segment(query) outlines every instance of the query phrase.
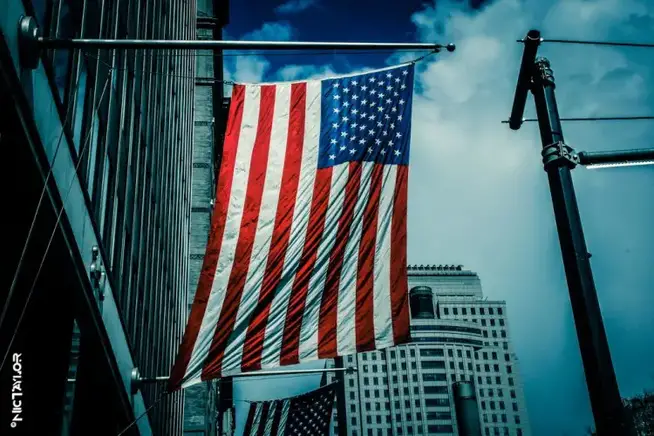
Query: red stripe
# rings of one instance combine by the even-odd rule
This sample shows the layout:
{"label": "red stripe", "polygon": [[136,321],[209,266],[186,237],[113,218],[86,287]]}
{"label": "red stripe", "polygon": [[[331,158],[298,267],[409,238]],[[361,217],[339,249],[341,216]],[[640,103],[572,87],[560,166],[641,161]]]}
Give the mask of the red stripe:
{"label": "red stripe", "polygon": [[331,186],[332,167],[317,170],[308,225],[301,259],[299,263],[292,289],[286,316],[280,361],[281,365],[287,365],[299,362],[299,346],[300,334],[306,303],[309,281],[315,266],[318,248],[323,236],[326,214]]}
{"label": "red stripe", "polygon": [[249,325],[244,344],[242,366],[243,371],[261,369],[261,363],[265,332],[267,326],[271,305],[276,293],[282,274],[286,253],[289,243],[301,168],[305,123],[306,99],[306,82],[291,85],[289,128],[285,159],[275,221],[268,258],[258,302]]}
{"label": "red stripe", "polygon": [[237,150],[242,121],[245,96],[245,85],[234,85],[231,100],[226,134],[224,142],[221,166],[218,179],[216,199],[208,242],[196,292],[189,319],[182,343],[179,349],[177,358],[170,377],[168,390],[172,391],[180,387],[188,366],[197,338],[210,294],[223,239],[223,233],[231,190]]}
{"label": "red stripe", "polygon": [[363,217],[363,231],[359,247],[356,302],[356,314],[355,318],[356,332],[356,344],[358,352],[367,351],[375,349],[374,308],[374,263],[376,255],[376,239],[378,223],[379,207],[384,167],[380,165],[375,165],[372,171],[369,199]]}
{"label": "red stripe", "polygon": [[350,231],[360,187],[362,166],[360,162],[350,162],[348,178],[345,189],[345,197],[338,224],[335,243],[330,256],[325,285],[322,296],[318,332],[318,358],[326,358],[335,357],[337,352],[337,316],[338,296],[340,279],[346,245],[350,236]]}
{"label": "red stripe", "polygon": [[398,165],[397,170],[391,229],[391,306],[393,325],[394,342],[397,344],[405,342],[409,339],[409,317],[408,294],[407,263],[407,229],[406,225],[407,215],[408,166]]}
{"label": "red stripe", "polygon": [[252,250],[257,227],[266,173],[275,101],[275,85],[261,86],[260,109],[256,136],[250,164],[247,189],[239,235],[235,251],[235,256],[226,291],[226,295],[223,303],[214,334],[213,340],[202,373],[202,379],[207,380],[221,376],[224,353],[234,328],[251,259]]}
{"label": "red stripe", "polygon": [[257,436],[265,436],[266,421],[267,421],[269,409],[270,409],[270,402],[266,402],[262,404],[262,411],[257,432]]}
{"label": "red stripe", "polygon": [[279,426],[281,419],[284,403],[283,401],[276,401],[275,404],[275,409],[270,434],[273,435],[277,435],[279,430]]}

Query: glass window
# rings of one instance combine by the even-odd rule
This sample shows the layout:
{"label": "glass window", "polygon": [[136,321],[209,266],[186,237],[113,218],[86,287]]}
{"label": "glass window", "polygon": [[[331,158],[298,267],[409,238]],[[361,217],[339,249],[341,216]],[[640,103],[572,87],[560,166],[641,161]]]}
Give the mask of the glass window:
{"label": "glass window", "polygon": [[482,377],[480,376],[478,376],[478,384],[482,384],[483,383],[482,381]]}
{"label": "glass window", "polygon": [[511,377],[509,377],[508,380],[509,386],[514,386],[514,379]]}
{"label": "glass window", "polygon": [[476,315],[476,310],[473,306],[473,308],[471,308],[471,313],[472,315]]}
{"label": "glass window", "polygon": [[406,357],[406,353],[404,349],[401,349],[400,351],[400,355],[403,359],[404,358]]}
{"label": "glass window", "polygon": [[427,394],[447,394],[448,392],[448,387],[446,386],[425,386],[424,389],[424,393]]}
{"label": "glass window", "polygon": [[484,308],[480,308],[480,313],[481,315],[485,315],[485,310]]}
{"label": "glass window", "polygon": [[512,369],[511,365],[507,365],[507,373],[511,374],[512,373]]}
{"label": "glass window", "polygon": [[471,352],[470,350],[466,350],[466,357],[470,359],[471,357]]}
{"label": "glass window", "polygon": [[449,315],[449,310],[446,306],[444,309],[443,307],[443,311],[444,315]]}
{"label": "glass window", "polygon": [[356,418],[354,417],[352,417],[351,420],[351,424],[354,426],[358,425],[357,424]]}
{"label": "glass window", "polygon": [[488,311],[489,315],[494,315],[494,310],[493,308],[489,308]]}
{"label": "glass window", "polygon": [[452,349],[448,349],[447,352],[449,357],[453,357],[453,351]]}
{"label": "glass window", "polygon": [[499,364],[495,364],[493,365],[494,369],[495,372],[499,372],[500,371],[499,366]]}
{"label": "glass window", "polygon": [[482,410],[486,410],[486,403],[485,401],[481,401],[481,406]]}
{"label": "glass window", "polygon": [[499,401],[499,406],[500,410],[505,410],[505,405],[504,401]]}
{"label": "glass window", "polygon": [[503,314],[503,310],[501,307],[497,309],[499,315],[502,315]]}
{"label": "glass window", "polygon": [[443,350],[441,349],[420,349],[420,356],[443,356],[444,354]]}
{"label": "glass window", "polygon": [[501,417],[501,419],[503,423],[507,423],[507,416],[504,414],[502,414]]}
{"label": "glass window", "polygon": [[470,362],[468,362],[467,365],[469,371],[470,371],[474,370],[472,368],[472,363]]}
{"label": "glass window", "polygon": [[490,372],[490,366],[489,364],[486,364],[485,363],[484,368],[486,372]]}
{"label": "glass window", "polygon": [[492,385],[492,380],[490,376],[487,376],[486,379],[486,383],[490,385],[491,383]]}
{"label": "glass window", "polygon": [[519,415],[514,415],[514,420],[515,424],[519,424],[521,423]]}
{"label": "glass window", "polygon": [[511,390],[510,393],[511,398],[515,399],[516,398],[516,394],[514,390]]}
{"label": "glass window", "polygon": [[518,412],[518,407],[517,403],[513,402],[512,405],[512,409],[514,412]]}
{"label": "glass window", "polygon": [[500,385],[501,383],[501,378],[500,376],[496,376],[496,384]]}
{"label": "glass window", "polygon": [[461,358],[463,357],[462,352],[461,348],[460,350],[459,348],[457,351],[457,355],[460,359]]}
{"label": "glass window", "polygon": [[465,315],[463,316],[467,315],[467,310],[466,308],[462,308],[462,315]]}
{"label": "glass window", "polygon": [[366,403],[365,406],[366,411],[371,411],[371,407],[370,403]]}
{"label": "glass window", "polygon": [[506,332],[505,330],[501,330],[501,336],[502,338],[506,338]]}
{"label": "glass window", "polygon": [[454,307],[456,308],[453,308],[453,315],[458,315],[458,308]]}
{"label": "glass window", "polygon": [[505,326],[505,321],[502,317],[500,320],[499,318],[499,325],[501,326]]}
{"label": "glass window", "polygon": [[444,369],[445,367],[445,362],[443,361],[423,361],[422,360],[421,365],[423,369]]}
{"label": "glass window", "polygon": [[407,396],[409,395],[409,391],[408,387],[404,387],[403,390],[404,395]]}
{"label": "glass window", "polygon": [[423,381],[427,382],[430,381],[446,381],[446,375],[443,373],[439,373],[435,374],[423,374]]}
{"label": "glass window", "polygon": [[489,403],[491,411],[492,410],[496,410],[496,406],[494,401],[490,401]]}
{"label": "glass window", "polygon": [[450,369],[454,370],[455,368],[454,362],[450,361],[449,364]]}

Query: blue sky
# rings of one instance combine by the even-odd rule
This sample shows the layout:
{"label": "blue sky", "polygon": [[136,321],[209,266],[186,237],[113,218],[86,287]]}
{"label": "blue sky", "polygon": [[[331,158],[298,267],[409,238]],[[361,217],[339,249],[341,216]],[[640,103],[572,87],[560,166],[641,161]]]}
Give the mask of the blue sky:
{"label": "blue sky", "polygon": [[[654,3],[647,0],[501,0],[485,3],[379,0],[294,0],[287,3],[260,0],[231,3],[231,22],[225,36],[232,39],[456,42],[458,51],[432,56],[419,64],[416,75],[409,187],[409,262],[420,264],[461,264],[479,273],[486,296],[507,301],[510,330],[520,361],[532,427],[535,435],[581,435],[592,420],[554,221],[547,180],[540,161],[540,140],[536,124],[527,124],[517,133],[500,123],[510,111],[522,46],[514,42],[532,28],[541,29],[544,37],[654,42]],[[625,397],[654,387],[654,229],[654,166],[599,170],[575,169],[574,180],[595,278],[621,392]],[[651,50],[545,44],[538,52],[552,60],[561,116],[654,115],[654,57]],[[323,55],[227,57],[225,68],[228,78],[245,82],[307,79],[383,67],[418,55],[379,54],[371,55],[334,54]],[[565,140],[578,151],[653,147],[654,122],[564,123]],[[245,401],[293,395],[316,387],[318,376],[239,382],[235,391],[239,423],[244,419]],[[531,96],[526,116],[534,116]]]}

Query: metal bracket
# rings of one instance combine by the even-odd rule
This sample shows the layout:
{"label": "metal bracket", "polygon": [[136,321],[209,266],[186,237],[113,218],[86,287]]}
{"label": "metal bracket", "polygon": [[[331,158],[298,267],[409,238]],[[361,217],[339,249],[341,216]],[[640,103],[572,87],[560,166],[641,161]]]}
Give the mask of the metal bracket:
{"label": "metal bracket", "polygon": [[541,153],[542,154],[544,167],[546,171],[553,166],[555,167],[566,166],[572,169],[579,164],[579,157],[573,148],[560,141],[544,147]]}
{"label": "metal bracket", "polygon": [[40,30],[34,18],[26,16],[21,16],[18,25],[18,34],[19,56],[20,62],[22,67],[28,69],[33,69],[37,68],[39,62],[40,48],[38,44],[38,39],[40,36]]}
{"label": "metal bracket", "polygon": [[99,301],[104,301],[104,286],[101,286],[104,284],[105,272],[101,260],[99,253],[99,246],[92,246],[92,262],[89,269],[90,273],[90,277],[91,283],[94,293],[97,293],[97,297]]}

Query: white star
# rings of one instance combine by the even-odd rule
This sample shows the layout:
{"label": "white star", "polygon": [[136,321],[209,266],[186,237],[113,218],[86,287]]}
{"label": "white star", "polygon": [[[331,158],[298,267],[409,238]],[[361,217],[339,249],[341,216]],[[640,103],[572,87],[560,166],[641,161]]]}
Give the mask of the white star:
{"label": "white star", "polygon": [[376,81],[374,77],[371,77],[369,80],[369,82],[374,83]]}
{"label": "white star", "polygon": [[386,103],[389,104],[393,101],[389,98],[387,100],[386,98]]}
{"label": "white star", "polygon": [[334,160],[336,156],[332,154],[330,156],[329,154],[329,159],[332,160]]}
{"label": "white star", "polygon": [[371,115],[367,118],[370,120],[374,120],[376,118],[375,115]]}
{"label": "white star", "polygon": [[334,94],[333,99],[338,100],[340,99],[340,95],[335,95]]}
{"label": "white star", "polygon": [[397,138],[401,138],[402,136],[403,135],[399,132],[397,132],[396,135]]}
{"label": "white star", "polygon": [[342,133],[341,131],[341,136],[343,137],[347,137],[348,135],[348,133],[344,131]]}
{"label": "white star", "polygon": [[398,150],[394,150],[396,151],[394,152],[396,156],[400,156],[401,154],[402,153]]}
{"label": "white star", "polygon": [[348,92],[349,94],[349,88],[345,88],[344,87],[343,92],[347,94]]}
{"label": "white star", "polygon": [[397,112],[397,108],[395,107],[394,107],[390,110],[393,112]]}
{"label": "white star", "polygon": [[380,121],[377,122],[377,127],[383,127],[383,123]]}
{"label": "white star", "polygon": [[405,100],[401,99],[399,101],[400,106],[401,104],[402,106],[405,102]]}
{"label": "white star", "polygon": [[377,138],[376,140],[375,138],[375,142],[378,146],[379,145],[381,144],[381,140]]}
{"label": "white star", "polygon": [[340,149],[342,151],[343,151],[347,148],[345,146],[341,146]]}
{"label": "white star", "polygon": [[365,143],[365,139],[360,139],[359,142],[360,144],[364,144]]}
{"label": "white star", "polygon": [[337,123],[333,123],[332,126],[332,128],[336,129],[338,128],[338,124]]}
{"label": "white star", "polygon": [[352,80],[352,84],[356,86],[357,84],[358,86],[358,81],[354,80],[353,82]]}
{"label": "white star", "polygon": [[384,94],[380,93],[379,92],[378,96],[381,100],[382,99],[384,98]]}
{"label": "white star", "polygon": [[387,154],[385,153],[387,152],[383,149],[379,151],[381,152],[380,153],[383,155]]}
{"label": "white star", "polygon": [[379,106],[378,109],[379,112],[383,112],[383,110],[384,110],[382,106]]}
{"label": "white star", "polygon": [[366,129],[366,126],[365,125],[361,125],[359,128],[361,132],[362,131]]}
{"label": "white star", "polygon": [[347,122],[349,119],[347,116],[343,116],[342,119],[343,122]]}
{"label": "white star", "polygon": [[409,73],[407,72],[409,71],[406,70],[402,71],[403,76],[404,75],[407,75]]}
{"label": "white star", "polygon": [[337,81],[334,85],[334,88],[338,88],[340,86],[338,82]]}
{"label": "white star", "polygon": [[350,149],[349,151],[351,155],[355,154],[356,152],[356,150],[354,149]]}
{"label": "white star", "polygon": [[356,127],[358,124],[356,122],[351,124],[351,128],[356,128]]}
{"label": "white star", "polygon": [[404,84],[402,84],[400,88],[401,89],[406,89],[406,85]]}
{"label": "white star", "polygon": [[395,82],[398,83],[401,81],[399,77],[397,78],[395,78]]}
{"label": "white star", "polygon": [[340,111],[340,109],[336,108],[335,109],[334,107],[333,112],[338,114]]}
{"label": "white star", "polygon": [[336,144],[337,142],[337,140],[335,139],[331,139],[331,144]]}
{"label": "white star", "polygon": [[388,120],[389,118],[390,120],[390,117],[387,113],[386,115],[385,113],[384,118]]}
{"label": "white star", "polygon": [[368,153],[372,153],[374,151],[372,147],[369,147],[368,149]]}
{"label": "white star", "polygon": [[369,131],[369,135],[372,135],[370,136],[374,135],[375,131],[373,130],[369,130],[368,133]]}
{"label": "white star", "polygon": [[361,101],[362,105],[365,105],[369,102],[365,99]]}
{"label": "white star", "polygon": [[365,85],[362,85],[361,88],[361,90],[365,91],[369,88]]}
{"label": "white star", "polygon": [[393,92],[393,93],[395,97],[399,96],[399,95],[397,92]]}
{"label": "white star", "polygon": [[386,76],[388,78],[392,78],[392,74],[391,73],[387,73]]}
{"label": "white star", "polygon": [[384,131],[382,132],[383,136],[387,136],[388,132],[386,131]]}
{"label": "white star", "polygon": [[377,92],[373,89],[371,89],[370,92],[370,94],[375,95],[376,93]]}
{"label": "white star", "polygon": [[391,140],[387,143],[389,144],[387,145],[392,147],[394,144],[395,143]]}
{"label": "white star", "polygon": [[398,117],[398,121],[402,121],[403,118],[402,115],[399,115]]}
{"label": "white star", "polygon": [[355,101],[359,99],[360,98],[356,95],[353,95],[352,98],[352,100],[356,100]]}
{"label": "white star", "polygon": [[391,129],[395,129],[395,124],[393,123],[391,123],[390,126]]}
{"label": "white star", "polygon": [[387,88],[385,89],[389,91],[392,90],[392,86],[390,85],[386,87]]}
{"label": "white star", "polygon": [[352,109],[351,113],[355,115],[359,112],[358,111],[355,107],[354,109]]}
{"label": "white star", "polygon": [[367,114],[366,113],[362,113],[361,112],[360,117],[365,118],[367,117]]}
{"label": "white star", "polygon": [[370,103],[370,107],[372,107],[376,106],[376,104],[374,101]]}
{"label": "white star", "polygon": [[355,141],[356,139],[356,135],[355,137],[354,135],[350,137],[350,141]]}
{"label": "white star", "polygon": [[349,107],[350,103],[346,101],[343,103],[344,108],[345,107]]}

